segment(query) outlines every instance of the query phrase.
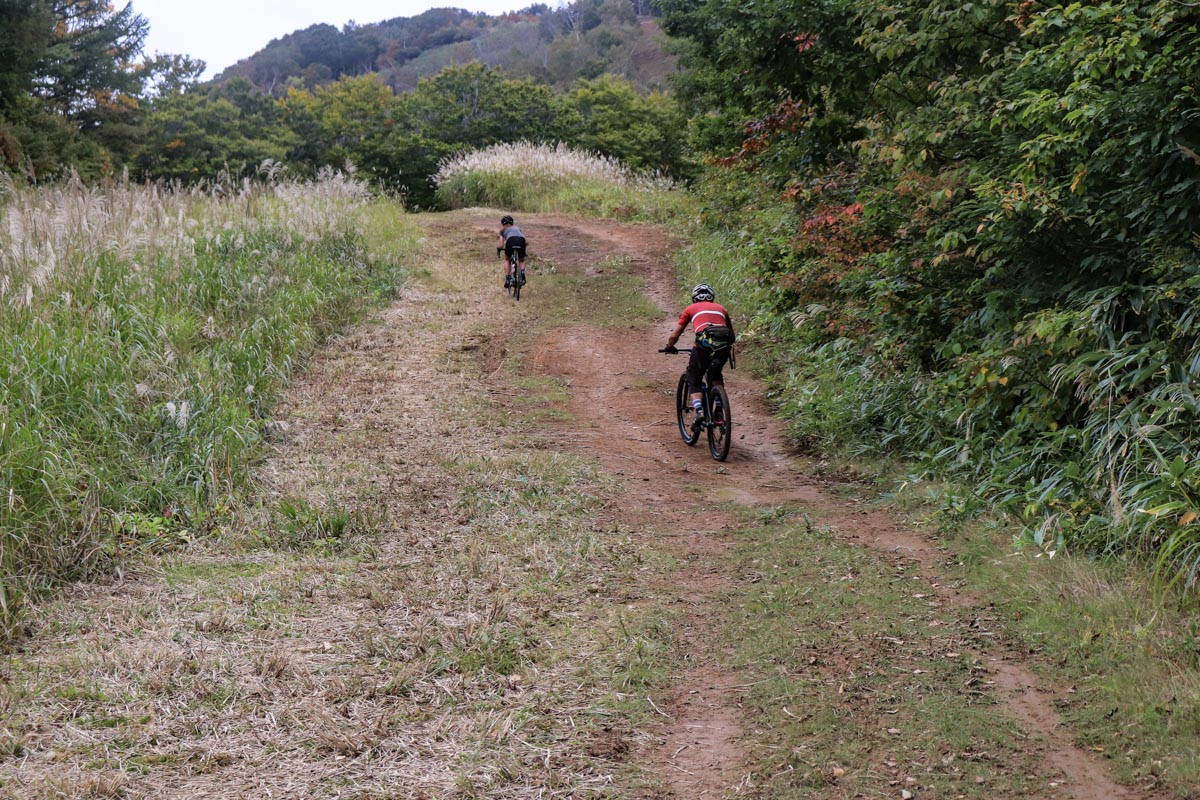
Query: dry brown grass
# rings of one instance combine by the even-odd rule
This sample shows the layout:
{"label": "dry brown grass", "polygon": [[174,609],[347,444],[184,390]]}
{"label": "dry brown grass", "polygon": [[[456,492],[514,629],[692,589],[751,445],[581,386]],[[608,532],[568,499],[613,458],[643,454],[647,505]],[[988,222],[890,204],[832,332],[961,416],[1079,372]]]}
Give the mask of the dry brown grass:
{"label": "dry brown grass", "polygon": [[189,265],[197,237],[222,232],[241,237],[258,225],[274,224],[310,241],[337,231],[340,216],[367,196],[367,186],[350,175],[329,171],[317,180],[303,183],[245,180],[238,184],[199,186],[186,189],[118,182],[108,186],[88,186],[76,178],[47,188],[19,188],[6,176],[0,175],[0,302],[11,307],[10,312],[59,299],[40,290],[55,279],[63,286],[73,285],[61,273],[87,277],[95,268],[95,263],[105,252],[135,265],[159,259]]}

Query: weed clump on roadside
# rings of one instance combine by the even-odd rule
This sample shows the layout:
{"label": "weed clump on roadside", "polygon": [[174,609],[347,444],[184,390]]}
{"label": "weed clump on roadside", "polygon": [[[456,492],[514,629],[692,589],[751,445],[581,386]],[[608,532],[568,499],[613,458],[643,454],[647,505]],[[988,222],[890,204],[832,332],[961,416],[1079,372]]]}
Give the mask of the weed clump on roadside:
{"label": "weed clump on roadside", "polygon": [[248,181],[187,189],[120,182],[108,187],[89,187],[74,179],[54,188],[20,189],[8,182],[0,195],[0,457],[0,632],[10,630],[29,591],[80,575],[165,541],[182,540],[246,482],[264,436],[264,423],[277,392],[316,341],[360,314],[364,298],[390,294],[403,276],[397,263],[368,254],[357,229],[367,190],[351,176],[329,172],[310,182]]}
{"label": "weed clump on roadside", "polygon": [[679,217],[687,210],[687,199],[671,180],[659,175],[632,171],[614,159],[591,153],[574,150],[562,144],[551,146],[521,142],[496,145],[486,149],[468,152],[443,161],[435,177],[438,201],[449,208],[484,206],[539,212],[564,212],[625,219],[664,221]]}

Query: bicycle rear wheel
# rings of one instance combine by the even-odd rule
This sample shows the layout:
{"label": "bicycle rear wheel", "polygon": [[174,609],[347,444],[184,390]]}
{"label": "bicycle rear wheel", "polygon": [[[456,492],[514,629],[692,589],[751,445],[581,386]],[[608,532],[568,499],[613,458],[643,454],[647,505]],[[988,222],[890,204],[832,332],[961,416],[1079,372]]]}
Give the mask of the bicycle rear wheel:
{"label": "bicycle rear wheel", "polygon": [[695,445],[699,438],[699,430],[694,427],[696,416],[690,402],[686,372],[681,375],[677,386],[676,399],[677,421],[680,434],[684,442],[690,446]]}
{"label": "bicycle rear wheel", "polygon": [[713,459],[719,461],[724,461],[727,457],[730,448],[732,429],[732,421],[728,397],[723,387],[719,385],[712,385],[708,391],[709,406],[711,414],[708,427],[708,440],[710,452]]}
{"label": "bicycle rear wheel", "polygon": [[519,260],[516,253],[514,251],[509,259],[511,279],[511,293],[515,301],[519,301],[523,282],[523,275],[520,269]]}

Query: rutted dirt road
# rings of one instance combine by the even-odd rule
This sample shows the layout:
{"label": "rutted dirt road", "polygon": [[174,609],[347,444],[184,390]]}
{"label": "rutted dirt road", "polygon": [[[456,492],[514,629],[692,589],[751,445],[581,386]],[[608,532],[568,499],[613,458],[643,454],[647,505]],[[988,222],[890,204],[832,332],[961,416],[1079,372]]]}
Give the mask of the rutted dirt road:
{"label": "rutted dirt road", "polygon": [[[732,522],[704,509],[707,495],[756,507],[795,502],[813,510],[845,538],[877,551],[882,559],[916,560],[929,580],[931,592],[962,614],[987,603],[951,587],[937,570],[944,556],[933,543],[885,514],[861,510],[859,503],[837,500],[822,490],[827,481],[812,476],[789,452],[782,427],[763,404],[761,387],[743,371],[727,375],[735,426],[734,447],[724,466],[710,461],[703,444],[688,450],[679,439],[672,419],[670,391],[684,361],[657,354],[677,313],[677,287],[669,268],[673,244],[651,229],[602,223],[546,219],[532,224],[539,251],[562,263],[576,263],[580,252],[620,253],[644,280],[646,293],[663,313],[663,323],[645,331],[610,337],[590,327],[565,328],[535,349],[530,369],[563,379],[572,387],[571,405],[574,416],[583,420],[603,408],[610,424],[628,435],[614,437],[604,429],[560,436],[561,445],[593,452],[610,471],[623,477],[630,495],[625,514],[672,532],[665,543],[679,552],[682,568],[663,591],[676,591],[688,610],[683,640],[690,648],[690,669],[680,677],[663,709],[662,742],[647,756],[662,764],[670,788],[678,798],[732,796],[744,789],[744,745],[749,733],[739,712],[738,677],[721,671],[707,655],[706,645],[713,637],[706,627],[721,586],[735,578],[721,570],[722,552],[730,546]],[[1033,740],[1044,742],[1044,756],[1063,777],[1048,784],[1048,795],[1090,800],[1143,797],[1112,782],[1098,757],[1072,745],[1062,730],[1052,695],[1020,661],[992,654],[986,661],[998,698]],[[699,498],[687,488],[699,486],[705,493]]]}
{"label": "rutted dirt road", "polygon": [[[652,228],[548,216],[521,218],[535,255],[602,301],[607,280],[637,278],[658,313],[656,322],[592,324],[551,305],[550,279],[535,272],[519,305],[503,297],[493,253],[494,214],[462,212],[425,218],[425,275],[377,319],[326,344],[281,403],[275,455],[265,467],[261,517],[184,553],[151,560],[111,584],[78,586],[32,619],[30,636],[3,666],[0,798],[500,798],[590,797],[687,798],[767,797],[756,778],[775,755],[747,702],[748,678],[730,663],[722,604],[741,580],[730,557],[747,525],[739,510],[801,506],[836,537],[907,577],[930,610],[928,624],[974,630],[954,657],[972,662],[971,692],[998,706],[1033,755],[1009,766],[1003,754],[970,752],[970,757],[1020,772],[1022,797],[1088,799],[1149,797],[1114,784],[1098,756],[1073,746],[1054,708],[1054,687],[1041,686],[1019,657],[987,631],[987,603],[952,584],[937,546],[797,460],[745,369],[728,374],[735,428],[732,453],[723,465],[679,441],[672,414],[673,389],[684,359],[657,354],[677,313],[670,240]],[[796,797],[922,797],[921,780],[881,749],[849,776],[816,771]],[[670,609],[670,673],[664,685],[625,680],[614,702],[610,679],[627,673],[645,639],[624,631],[626,619]],[[782,668],[834,687],[827,701],[843,714],[877,713],[853,697],[854,654],[820,653]],[[558,387],[551,400],[531,400],[530,382]],[[947,746],[940,768],[955,770],[958,750]],[[896,637],[881,631],[868,644],[878,649]],[[546,410],[532,427],[519,419]]]}

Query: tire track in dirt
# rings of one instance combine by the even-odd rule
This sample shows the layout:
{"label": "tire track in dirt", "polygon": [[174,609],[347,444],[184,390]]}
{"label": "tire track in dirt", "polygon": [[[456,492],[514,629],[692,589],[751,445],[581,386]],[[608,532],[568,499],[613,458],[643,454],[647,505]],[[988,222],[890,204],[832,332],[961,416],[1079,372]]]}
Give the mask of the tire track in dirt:
{"label": "tire track in dirt", "polygon": [[[673,243],[651,228],[543,216],[528,220],[537,252],[553,258],[557,266],[595,276],[596,253],[622,255],[645,284],[645,294],[665,315],[659,327],[610,335],[586,326],[568,326],[534,348],[528,370],[560,379],[571,387],[570,409],[575,419],[603,421],[549,434],[558,445],[595,454],[606,468],[625,479],[629,495],[622,516],[658,529],[682,566],[665,591],[675,591],[686,609],[681,634],[690,664],[659,711],[665,719],[657,746],[642,756],[663,773],[672,797],[719,797],[742,793],[748,777],[738,772],[745,760],[747,734],[742,725],[737,679],[710,654],[713,604],[734,577],[719,566],[732,543],[733,520],[696,498],[705,496],[750,505],[800,503],[815,510],[844,539],[875,551],[885,560],[917,562],[941,604],[968,618],[987,602],[951,585],[939,569],[946,556],[933,543],[885,514],[859,509],[822,491],[830,482],[804,472],[790,454],[782,425],[761,402],[762,390],[743,372],[726,376],[734,412],[734,446],[724,466],[711,461],[703,445],[689,450],[679,440],[673,417],[673,386],[685,362],[657,354],[676,313],[674,276],[669,265]],[[1052,705],[1054,695],[1014,653],[983,643],[978,653],[1000,702],[1038,744],[1044,758],[1063,774],[1063,784],[1046,796],[1093,800],[1130,800],[1148,796],[1115,783],[1098,757],[1070,743],[1061,718]]]}

